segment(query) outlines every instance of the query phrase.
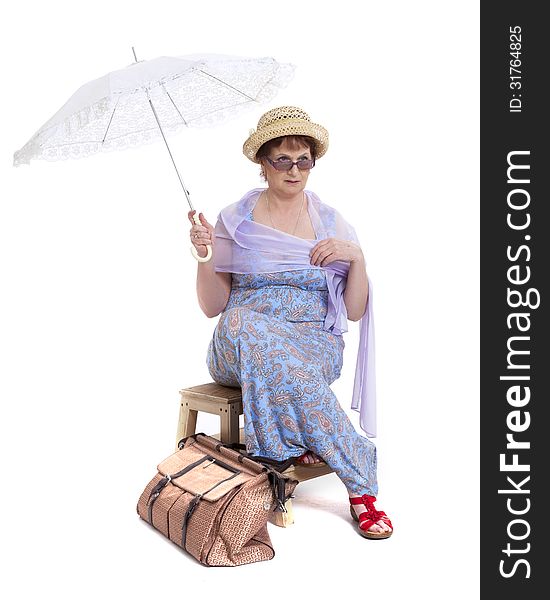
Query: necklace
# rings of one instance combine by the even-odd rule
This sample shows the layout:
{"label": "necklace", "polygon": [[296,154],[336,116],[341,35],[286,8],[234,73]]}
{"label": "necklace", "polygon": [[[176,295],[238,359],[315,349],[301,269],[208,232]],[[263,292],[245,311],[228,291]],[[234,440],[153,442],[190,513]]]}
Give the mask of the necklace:
{"label": "necklace", "polygon": [[[268,191],[266,190],[265,195],[266,193],[266,200],[268,216],[272,227],[279,230],[283,231],[283,230],[275,226],[271,215],[269,199]],[[302,213],[305,200],[305,194],[303,191],[303,195],[299,213],[295,223],[294,228],[291,234],[294,236]]]}

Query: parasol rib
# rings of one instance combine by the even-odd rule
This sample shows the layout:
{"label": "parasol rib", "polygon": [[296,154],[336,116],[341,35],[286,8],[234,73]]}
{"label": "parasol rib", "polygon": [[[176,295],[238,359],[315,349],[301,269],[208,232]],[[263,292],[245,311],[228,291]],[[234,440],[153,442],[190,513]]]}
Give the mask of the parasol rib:
{"label": "parasol rib", "polygon": [[175,109],[181,118],[184,124],[184,125],[188,126],[188,123],[181,113],[179,109],[173,100],[171,96],[164,86],[164,84],[160,85],[170,100]]}
{"label": "parasol rib", "polygon": [[226,87],[227,87],[246,97],[247,98],[252,101],[257,101],[253,98],[240,90],[218,78],[212,75],[201,69],[197,70],[203,74],[217,81]]}
{"label": "parasol rib", "polygon": [[119,94],[117,101],[110,118],[108,123],[107,128],[103,136],[103,138],[101,142],[102,144],[104,143],[111,125],[112,121],[120,100],[121,96]]}

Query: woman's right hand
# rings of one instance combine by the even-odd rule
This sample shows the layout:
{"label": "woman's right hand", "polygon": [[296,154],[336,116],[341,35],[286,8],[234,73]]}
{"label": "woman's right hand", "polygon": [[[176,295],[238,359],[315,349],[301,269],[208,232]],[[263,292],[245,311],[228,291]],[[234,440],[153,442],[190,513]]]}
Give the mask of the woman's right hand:
{"label": "woman's right hand", "polygon": [[214,234],[214,228],[206,219],[202,213],[199,213],[200,224],[195,223],[194,219],[195,211],[188,211],[188,217],[191,224],[190,235],[190,239],[198,254],[203,259],[207,254],[207,246],[213,246]]}

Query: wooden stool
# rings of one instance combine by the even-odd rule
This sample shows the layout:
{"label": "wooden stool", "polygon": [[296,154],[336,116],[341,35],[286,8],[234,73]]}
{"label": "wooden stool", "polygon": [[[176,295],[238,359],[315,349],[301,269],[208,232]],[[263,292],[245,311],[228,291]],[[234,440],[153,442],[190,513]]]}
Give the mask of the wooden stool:
{"label": "wooden stool", "polygon": [[[220,416],[220,433],[211,437],[219,438],[222,443],[236,443],[240,442],[241,432],[239,428],[239,417],[243,412],[241,389],[223,386],[212,382],[180,390],[181,398],[176,443],[176,449],[180,440],[196,433],[196,426],[198,410],[211,414],[216,414]],[[305,467],[298,465],[288,468],[284,473],[300,482],[333,472],[328,466],[312,467]],[[294,522],[292,504],[289,499],[285,504],[286,512],[272,512],[270,522],[279,526],[286,527]]]}
{"label": "wooden stool", "polygon": [[240,388],[222,386],[215,383],[209,383],[180,390],[181,399],[176,444],[176,448],[180,440],[191,435],[196,432],[196,425],[198,410],[211,414],[216,414],[220,416],[220,431],[219,438],[222,443],[239,443],[239,415],[243,414],[242,398]]}

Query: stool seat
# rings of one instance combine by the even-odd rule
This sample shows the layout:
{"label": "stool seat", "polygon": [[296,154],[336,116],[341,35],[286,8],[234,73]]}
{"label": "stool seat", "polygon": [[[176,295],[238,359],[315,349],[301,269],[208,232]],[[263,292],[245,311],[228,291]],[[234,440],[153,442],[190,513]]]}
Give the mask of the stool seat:
{"label": "stool seat", "polygon": [[[180,390],[180,407],[176,443],[176,450],[181,439],[196,433],[197,415],[199,411],[220,415],[220,434],[212,436],[219,438],[223,444],[240,443],[239,417],[243,412],[241,388],[229,387],[212,382],[206,384],[198,385]],[[331,469],[326,465],[315,467],[304,467],[300,465],[296,465],[286,470],[285,473],[298,481],[302,481],[331,473]],[[270,520],[273,524],[285,527],[293,523],[293,517],[291,501],[287,500],[285,507],[287,512],[273,512]]]}

